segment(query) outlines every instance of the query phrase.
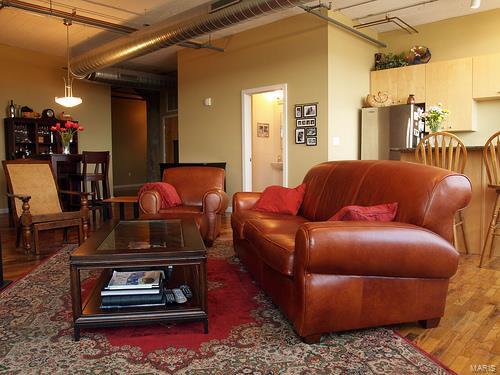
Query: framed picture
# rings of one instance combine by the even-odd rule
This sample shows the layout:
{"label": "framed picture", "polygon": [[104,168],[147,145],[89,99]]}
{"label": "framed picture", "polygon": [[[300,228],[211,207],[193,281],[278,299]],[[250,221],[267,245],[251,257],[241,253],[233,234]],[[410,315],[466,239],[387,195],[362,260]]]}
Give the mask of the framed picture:
{"label": "framed picture", "polygon": [[306,129],[306,137],[316,137],[317,135],[317,128],[315,127],[309,127],[307,128]]}
{"label": "framed picture", "polygon": [[316,117],[317,115],[317,106],[318,105],[314,104],[303,105],[303,117]]}
{"label": "framed picture", "polygon": [[306,140],[306,145],[309,146],[316,146],[317,144],[317,137],[307,137]]}
{"label": "framed picture", "polygon": [[305,129],[303,128],[299,128],[295,129],[295,143],[298,144],[304,144],[305,142]]}
{"label": "framed picture", "polygon": [[299,118],[303,117],[303,109],[302,105],[295,105],[295,118]]}
{"label": "framed picture", "polygon": [[257,123],[257,137],[269,137],[269,124],[267,123]]}

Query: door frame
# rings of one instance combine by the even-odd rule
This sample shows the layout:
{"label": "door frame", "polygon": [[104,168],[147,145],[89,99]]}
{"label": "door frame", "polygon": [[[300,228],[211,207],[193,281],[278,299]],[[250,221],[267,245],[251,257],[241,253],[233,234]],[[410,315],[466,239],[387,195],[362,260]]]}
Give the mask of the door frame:
{"label": "door frame", "polygon": [[283,97],[282,101],[283,109],[283,153],[282,157],[283,167],[283,178],[282,185],[288,187],[288,116],[287,93],[287,83],[242,90],[241,94],[242,108],[242,191],[252,191],[252,103],[252,95],[279,90],[283,90]]}

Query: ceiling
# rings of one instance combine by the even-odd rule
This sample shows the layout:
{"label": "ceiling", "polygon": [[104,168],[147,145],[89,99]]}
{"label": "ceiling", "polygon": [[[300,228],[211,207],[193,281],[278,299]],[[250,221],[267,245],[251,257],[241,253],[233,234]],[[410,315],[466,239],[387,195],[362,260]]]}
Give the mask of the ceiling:
{"label": "ceiling", "polygon": [[[500,0],[482,0],[481,8],[474,10],[470,8],[470,0],[339,0],[332,3],[333,9],[360,23],[371,21],[389,16],[397,16],[413,26],[493,9],[500,8]],[[54,8],[68,12],[75,10],[77,14],[135,28],[142,28],[167,19],[195,7],[206,5],[211,0],[122,0],[118,1],[108,0],[24,0],[30,3]],[[65,30],[62,20],[48,16],[35,14],[8,7],[0,8],[0,43],[64,57],[66,50]],[[74,24],[70,29],[70,42],[73,54],[77,54],[124,35],[89,26]],[[130,61],[123,65],[133,68],[153,72],[168,72],[176,69],[176,55],[179,47],[170,47]],[[303,12],[299,7],[289,10],[273,14],[240,24],[211,35],[214,39],[233,34]],[[381,32],[397,29],[392,23],[374,27],[376,31]],[[318,0],[310,2],[317,5]]]}

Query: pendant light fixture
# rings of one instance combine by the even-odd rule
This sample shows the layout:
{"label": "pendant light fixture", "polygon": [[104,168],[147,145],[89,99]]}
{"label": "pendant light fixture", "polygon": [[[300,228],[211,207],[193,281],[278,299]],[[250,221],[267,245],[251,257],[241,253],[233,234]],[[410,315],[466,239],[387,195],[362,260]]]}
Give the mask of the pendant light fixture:
{"label": "pendant light fixture", "polygon": [[470,8],[475,9],[476,9],[480,8],[481,4],[481,0],[471,0],[470,7]]}
{"label": "pendant light fixture", "polygon": [[65,18],[64,23],[66,27],[67,35],[67,77],[63,77],[65,84],[65,93],[64,97],[56,97],[55,102],[65,107],[73,107],[78,105],[82,103],[82,99],[79,97],[74,97],[72,90],[72,83],[73,79],[72,74],[70,68],[70,58],[69,35],[69,28],[72,24],[71,20]]}

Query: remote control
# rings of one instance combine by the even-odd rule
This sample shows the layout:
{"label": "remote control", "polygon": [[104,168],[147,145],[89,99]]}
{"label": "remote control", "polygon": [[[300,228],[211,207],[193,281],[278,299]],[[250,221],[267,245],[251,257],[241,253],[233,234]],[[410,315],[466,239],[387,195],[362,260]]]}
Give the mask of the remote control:
{"label": "remote control", "polygon": [[188,285],[184,284],[180,286],[179,287],[179,288],[188,299],[192,298],[192,293]]}
{"label": "remote control", "polygon": [[187,300],[185,296],[181,290],[177,288],[176,289],[172,289],[172,291],[175,297],[175,300],[176,302],[181,304],[186,302]]}
{"label": "remote control", "polygon": [[171,289],[165,289],[165,292],[166,302],[171,304],[176,302],[176,299],[174,294]]}

